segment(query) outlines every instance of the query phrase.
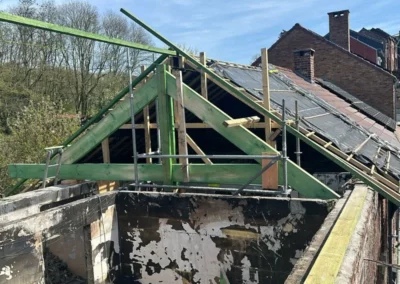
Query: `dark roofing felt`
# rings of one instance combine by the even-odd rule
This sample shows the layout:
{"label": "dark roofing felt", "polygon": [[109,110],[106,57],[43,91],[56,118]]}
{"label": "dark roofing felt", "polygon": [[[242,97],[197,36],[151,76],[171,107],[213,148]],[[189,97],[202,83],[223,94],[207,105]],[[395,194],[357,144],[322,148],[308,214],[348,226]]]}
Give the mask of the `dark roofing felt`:
{"label": "dark roofing felt", "polygon": [[[360,112],[335,94],[317,84],[312,84],[289,70],[270,65],[270,68],[279,72],[270,73],[270,91],[272,108],[281,112],[282,99],[285,99],[286,110],[293,119],[295,102],[297,99],[302,122],[302,126],[333,142],[339,149],[348,154],[352,152],[372,134],[372,137],[355,156],[357,160],[369,166],[374,163],[379,170],[385,168],[388,152],[391,152],[388,172],[398,179],[400,178],[400,144],[395,134]],[[260,68],[245,68],[217,62],[210,66],[220,75],[231,80],[257,98],[262,99],[262,82],[261,78],[262,73]],[[380,155],[374,160],[378,148],[381,148]]]}

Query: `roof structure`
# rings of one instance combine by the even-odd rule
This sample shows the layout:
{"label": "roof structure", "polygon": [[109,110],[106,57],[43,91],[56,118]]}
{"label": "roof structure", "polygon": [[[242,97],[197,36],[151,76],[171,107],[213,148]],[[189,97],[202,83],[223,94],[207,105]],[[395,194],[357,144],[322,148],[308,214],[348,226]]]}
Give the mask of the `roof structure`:
{"label": "roof structure", "polygon": [[[295,111],[295,101],[299,101],[299,109],[304,127],[330,140],[342,151],[349,154],[354,153],[356,158],[366,165],[374,164],[378,168],[391,173],[398,179],[400,178],[400,143],[397,139],[396,135],[375,121],[358,112],[356,108],[340,98],[334,93],[318,85],[309,82],[287,69],[270,65],[270,70],[277,71],[270,74],[271,100],[273,109],[281,112],[281,101],[284,96],[286,103],[286,108],[293,118]],[[250,69],[228,65],[218,62],[210,66],[220,75],[231,80],[259,99],[263,98],[262,91],[262,72],[260,68]],[[387,164],[387,157],[392,157]],[[379,158],[375,159],[378,154]]]}
{"label": "roof structure", "polygon": [[[267,128],[270,119],[275,123],[275,127],[296,137],[355,177],[360,179],[387,198],[396,204],[400,204],[400,195],[398,191],[400,162],[399,149],[354,122],[336,108],[291,80],[289,71],[271,66],[269,71],[264,69],[269,76],[263,76],[263,71],[258,68],[212,61],[202,62],[188,54],[127,11],[122,9],[122,13],[169,46],[170,50],[160,50],[161,56],[139,76],[133,81],[132,86],[135,90],[135,95],[131,98],[133,107],[130,112],[130,99],[123,99],[129,92],[129,86],[124,89],[102,110],[75,134],[64,142],[65,148],[61,159],[60,178],[94,180],[132,180],[134,171],[140,181],[162,182],[162,186],[171,186],[178,182],[192,182],[225,183],[255,181],[263,163],[259,155],[265,153],[281,158],[280,154],[267,137],[262,139],[241,124],[228,128],[225,123],[236,120],[211,101],[180,81],[179,67],[174,66],[176,72],[172,73],[167,70],[165,63],[170,51],[185,58],[185,68],[192,68],[200,76],[214,83],[216,87],[239,100],[267,120],[263,127]],[[137,115],[156,100],[158,104],[158,111],[162,160],[162,164],[78,164],[81,159],[131,119],[133,114]],[[189,164],[184,154],[177,164],[174,159],[178,143],[180,153],[184,153],[190,140],[186,132],[184,120],[184,109],[190,112],[251,158],[258,164]],[[277,171],[277,182],[282,184],[287,170],[287,179],[290,186],[306,197],[326,199],[338,198],[338,195],[294,162],[284,159]],[[41,178],[47,169],[50,175],[55,175],[56,169],[43,164],[26,165],[22,164],[9,165],[10,176],[17,178]],[[293,119],[296,100],[299,105],[301,120],[298,128],[283,117],[286,112]],[[23,19],[3,16],[3,20],[44,29],[49,27],[35,22],[24,23]],[[269,87],[271,100],[264,100],[262,88],[265,77],[270,79]],[[175,141],[175,132],[174,115],[175,109],[179,115],[178,124],[178,141]],[[285,112],[282,108],[283,97],[286,103]],[[60,27],[52,27],[52,31],[60,30]],[[70,31],[69,34],[80,35],[75,31]],[[153,48],[148,51],[156,52]]]}

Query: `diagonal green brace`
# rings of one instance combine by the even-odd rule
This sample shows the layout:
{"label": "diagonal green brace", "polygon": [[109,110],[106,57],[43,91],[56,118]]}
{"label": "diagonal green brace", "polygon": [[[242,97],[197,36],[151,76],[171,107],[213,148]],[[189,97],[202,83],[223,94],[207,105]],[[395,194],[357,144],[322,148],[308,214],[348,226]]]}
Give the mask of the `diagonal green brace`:
{"label": "diagonal green brace", "polygon": [[[260,155],[264,152],[273,152],[278,153],[274,148],[269,145],[243,126],[231,128],[224,127],[223,122],[232,118],[186,85],[183,86],[184,97],[184,103],[185,107],[202,120],[244,152],[250,155]],[[313,198],[328,199],[339,198],[339,195],[291,161],[288,161],[288,181],[290,186],[306,197]],[[175,77],[167,72],[167,86],[168,94],[176,100],[176,90]],[[280,182],[282,185],[282,168],[279,166],[279,176]],[[261,163],[260,159],[258,162]]]}
{"label": "diagonal green brace", "polygon": [[177,53],[171,50],[159,48],[154,47],[124,40],[110,37],[67,27],[45,22],[24,17],[14,15],[2,12],[0,12],[0,21],[5,22],[26,26],[39,29],[77,37],[82,38],[88,39],[120,46],[132,48],[141,50],[151,52],[169,55],[174,55]]}
{"label": "diagonal green brace", "polygon": [[[64,151],[62,158],[62,164],[70,164],[74,163],[83,157],[102,142],[106,138],[108,137],[117,130],[130,119],[130,103],[129,99],[125,99],[118,104],[98,123],[84,135]],[[140,89],[134,93],[134,110],[136,114],[157,97],[157,80],[153,77],[144,85]]]}

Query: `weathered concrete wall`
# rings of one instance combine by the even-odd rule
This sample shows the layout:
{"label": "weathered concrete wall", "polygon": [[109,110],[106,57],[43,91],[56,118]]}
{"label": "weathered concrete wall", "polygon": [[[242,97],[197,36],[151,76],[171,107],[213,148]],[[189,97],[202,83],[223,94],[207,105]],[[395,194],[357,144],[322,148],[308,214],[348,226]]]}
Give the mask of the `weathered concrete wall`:
{"label": "weathered concrete wall", "polygon": [[137,283],[221,283],[223,278],[228,283],[283,283],[315,233],[320,227],[328,213],[331,204],[318,200],[302,199],[238,197],[217,195],[187,194],[176,195],[171,194],[120,192],[117,197],[117,205],[121,253],[121,263],[123,279],[118,282]]}
{"label": "weathered concrete wall", "polygon": [[107,283],[112,282],[117,278],[119,271],[119,255],[120,251],[119,247],[118,222],[115,205],[110,207],[102,214],[102,218],[90,224],[91,238],[91,244],[93,279],[94,283]]}
{"label": "weathered concrete wall", "polygon": [[[56,239],[59,236],[63,236],[79,230],[99,220],[101,216],[113,208],[115,204],[116,192],[111,192],[102,195],[80,200],[45,211],[13,222],[3,223],[0,229],[0,283],[44,283],[44,263],[42,247],[42,242],[49,242]],[[106,218],[103,219],[105,229],[107,225]],[[111,260],[109,262],[110,267],[114,266]],[[107,237],[103,240],[107,243]],[[117,239],[114,235],[113,239]]]}
{"label": "weathered concrete wall", "polygon": [[69,270],[74,274],[82,277],[86,279],[87,275],[86,263],[85,258],[85,246],[84,233],[83,228],[78,228],[74,231],[61,236],[44,243],[45,247],[49,250],[49,252],[56,256],[67,265]]}
{"label": "weathered concrete wall", "polygon": [[67,201],[73,198],[77,199],[80,197],[82,198],[90,194],[98,192],[97,184],[92,182],[88,182],[75,185],[62,185],[54,186],[8,197],[2,199],[0,203],[0,225],[36,214],[43,211],[42,206],[55,202]]}
{"label": "weathered concrete wall", "polygon": [[355,190],[364,191],[368,191],[368,195],[355,229],[351,239],[341,266],[335,283],[340,284],[344,284],[348,283],[355,284],[361,283],[366,284],[381,283],[378,281],[378,265],[366,259],[380,261],[381,245],[381,221],[381,205],[378,194],[369,189],[364,185],[356,185]]}

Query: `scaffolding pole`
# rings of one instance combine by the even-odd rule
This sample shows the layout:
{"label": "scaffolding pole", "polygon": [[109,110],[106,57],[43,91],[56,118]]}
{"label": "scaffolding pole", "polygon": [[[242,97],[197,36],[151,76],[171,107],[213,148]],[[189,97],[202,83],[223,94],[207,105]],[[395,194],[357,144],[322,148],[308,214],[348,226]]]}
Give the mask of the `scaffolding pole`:
{"label": "scaffolding pole", "polygon": [[[301,153],[302,155],[300,148],[300,140],[297,136],[296,139],[296,153],[295,151],[296,157],[296,161],[298,166],[300,167],[301,165]],[[295,122],[296,130],[299,131],[300,131],[300,121],[298,107],[298,102],[296,99],[295,104]]]}
{"label": "scaffolding pole", "polygon": [[131,68],[130,63],[129,49],[127,47],[127,59],[128,63],[129,79],[129,83],[130,103],[131,120],[132,138],[134,166],[135,190],[138,190],[139,181],[138,174],[138,155],[136,146],[136,134],[135,121],[134,100],[132,84],[132,72]]}
{"label": "scaffolding pole", "polygon": [[286,116],[285,101],[283,98],[282,103],[282,119],[283,123],[282,128],[282,154],[281,160],[282,158],[283,172],[283,189],[285,192],[288,188],[287,169],[287,139],[287,135]]}

